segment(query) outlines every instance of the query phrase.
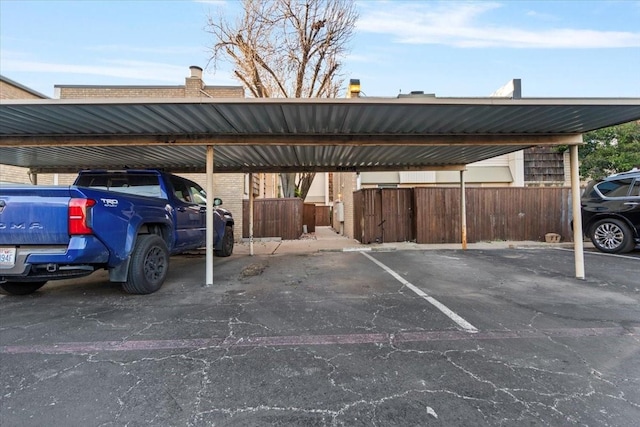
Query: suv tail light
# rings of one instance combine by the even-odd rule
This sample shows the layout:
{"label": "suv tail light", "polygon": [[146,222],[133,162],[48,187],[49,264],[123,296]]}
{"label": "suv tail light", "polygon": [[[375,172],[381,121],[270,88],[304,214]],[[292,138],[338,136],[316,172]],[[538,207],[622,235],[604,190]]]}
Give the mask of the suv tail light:
{"label": "suv tail light", "polygon": [[69,223],[69,235],[75,235],[94,234],[89,224],[90,222],[91,209],[90,208],[96,204],[95,200],[78,198],[72,198],[69,202],[69,215],[68,219]]}

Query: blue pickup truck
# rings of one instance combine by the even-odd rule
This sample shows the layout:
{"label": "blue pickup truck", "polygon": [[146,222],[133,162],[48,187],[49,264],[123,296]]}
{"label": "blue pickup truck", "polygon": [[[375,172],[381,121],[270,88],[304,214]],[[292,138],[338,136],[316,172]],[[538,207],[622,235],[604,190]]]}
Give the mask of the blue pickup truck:
{"label": "blue pickup truck", "polygon": [[[169,256],[205,246],[206,228],[206,193],[197,183],[175,175],[153,170],[126,170],[120,171],[91,170],[80,172],[73,186],[0,186],[0,288],[11,294],[23,295],[35,292],[48,281],[86,276],[99,269],[108,269],[110,282],[121,282],[124,291],[134,294],[147,294],[155,292],[162,286],[169,268]],[[232,213],[220,207],[222,201],[216,197],[214,201],[214,249],[217,256],[231,256],[234,244]]]}

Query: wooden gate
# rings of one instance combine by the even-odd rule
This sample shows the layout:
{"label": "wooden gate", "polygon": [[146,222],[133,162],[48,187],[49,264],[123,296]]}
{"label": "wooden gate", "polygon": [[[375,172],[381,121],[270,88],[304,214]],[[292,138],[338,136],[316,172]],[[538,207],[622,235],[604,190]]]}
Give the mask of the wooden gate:
{"label": "wooden gate", "polygon": [[383,237],[382,242],[395,242],[410,241],[414,239],[414,228],[413,188],[404,188],[402,189],[381,189],[382,215],[382,233]]}
{"label": "wooden gate", "polygon": [[315,226],[331,226],[331,206],[316,206],[316,215]]}
{"label": "wooden gate", "polygon": [[363,243],[410,241],[413,237],[415,227],[413,223],[414,218],[413,199],[412,189],[363,189],[354,193],[354,235],[356,239]]}

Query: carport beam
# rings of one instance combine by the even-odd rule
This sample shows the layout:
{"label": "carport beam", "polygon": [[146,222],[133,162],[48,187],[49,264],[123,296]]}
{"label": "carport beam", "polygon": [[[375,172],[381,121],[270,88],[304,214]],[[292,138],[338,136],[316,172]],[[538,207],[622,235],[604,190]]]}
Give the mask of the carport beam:
{"label": "carport beam", "polygon": [[585,279],[584,255],[582,223],[581,219],[580,188],[580,184],[578,166],[579,166],[578,153],[578,145],[570,145],[570,160],[571,182],[571,190],[573,225],[574,254],[575,258],[575,277],[578,279]]}
{"label": "carport beam", "polygon": [[214,145],[207,145],[206,150],[206,192],[207,196],[206,201],[206,276],[205,280],[206,286],[213,286],[213,246],[214,240],[213,236],[214,228],[213,205],[213,180],[214,158]]}

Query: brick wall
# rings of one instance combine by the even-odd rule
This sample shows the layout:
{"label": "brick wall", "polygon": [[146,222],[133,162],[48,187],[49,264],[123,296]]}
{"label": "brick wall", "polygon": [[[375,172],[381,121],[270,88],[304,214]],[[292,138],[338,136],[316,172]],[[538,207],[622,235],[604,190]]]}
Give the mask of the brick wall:
{"label": "brick wall", "polygon": [[61,99],[129,98],[175,98],[196,97],[206,98],[210,97],[217,98],[244,97],[244,91],[242,87],[228,86],[202,86],[202,80],[193,78],[187,78],[187,85],[183,86],[88,86],[66,85],[55,85],[57,96]]}
{"label": "brick wall", "polygon": [[17,167],[8,165],[0,164],[0,182],[21,183],[26,184],[30,183],[27,168]]}
{"label": "brick wall", "polygon": [[[32,184],[29,174],[29,169],[27,168],[12,166],[10,165],[0,164],[0,181],[9,183]],[[38,174],[36,177],[38,185],[71,185],[75,180],[77,174]]]}
{"label": "brick wall", "polygon": [[64,86],[56,85],[57,96],[61,99],[77,99],[100,98],[183,98],[185,91],[184,87],[178,86],[172,87],[168,86],[164,87],[160,87],[148,86],[149,87],[137,86]]}
{"label": "brick wall", "polygon": [[0,80],[0,99],[42,99],[42,96],[38,96],[33,93],[16,86],[4,81]]}
{"label": "brick wall", "polygon": [[214,98],[245,98],[244,90],[242,87],[232,86],[224,87],[226,86],[205,86],[202,90],[209,95]]}

